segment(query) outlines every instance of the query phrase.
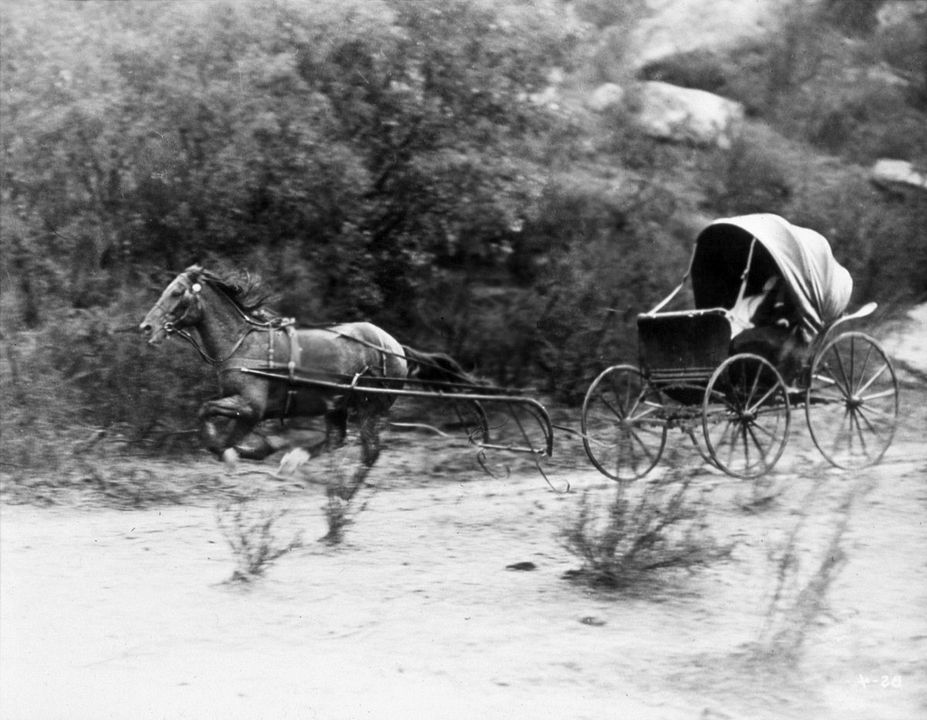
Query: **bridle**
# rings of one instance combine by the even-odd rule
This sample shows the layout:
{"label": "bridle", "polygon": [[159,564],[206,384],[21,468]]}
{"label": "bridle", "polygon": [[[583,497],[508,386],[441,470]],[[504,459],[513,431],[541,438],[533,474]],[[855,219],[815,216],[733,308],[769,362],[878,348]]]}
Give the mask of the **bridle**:
{"label": "bridle", "polygon": [[[184,328],[184,320],[190,312],[195,301],[198,312],[202,313],[202,303],[200,294],[203,288],[202,282],[192,281],[189,287],[184,287],[184,295],[189,294],[192,299],[187,301],[183,308],[183,313],[179,318],[173,319],[177,310],[167,311],[160,300],[155,306],[167,318],[160,327],[167,336],[176,335],[191,344],[204,361],[213,366],[219,366],[224,364],[234,357],[248,336],[255,331],[268,331],[274,328],[273,323],[258,321],[243,311],[236,303],[228,301],[236,312],[246,323],[246,328],[233,345],[230,351],[223,357],[212,357],[204,348],[201,340]],[[182,277],[189,280],[185,273]]]}

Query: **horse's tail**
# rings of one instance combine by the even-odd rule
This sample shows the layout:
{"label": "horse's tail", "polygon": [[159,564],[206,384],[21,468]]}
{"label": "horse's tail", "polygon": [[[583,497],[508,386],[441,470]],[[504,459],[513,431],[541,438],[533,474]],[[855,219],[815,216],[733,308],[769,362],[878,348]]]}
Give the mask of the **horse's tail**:
{"label": "horse's tail", "polygon": [[459,363],[447,354],[436,352],[425,352],[403,345],[402,347],[409,367],[408,376],[417,380],[471,384],[479,384],[475,378],[464,371]]}

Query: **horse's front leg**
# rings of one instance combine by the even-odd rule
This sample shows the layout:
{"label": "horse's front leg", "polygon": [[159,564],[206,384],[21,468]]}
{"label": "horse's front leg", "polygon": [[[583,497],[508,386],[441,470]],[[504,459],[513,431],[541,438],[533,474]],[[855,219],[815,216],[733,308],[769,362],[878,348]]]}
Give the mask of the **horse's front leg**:
{"label": "horse's front leg", "polygon": [[214,400],[208,401],[201,406],[199,413],[201,424],[201,438],[207,449],[228,462],[234,462],[239,453],[234,447],[243,440],[257,423],[260,418],[260,412],[241,395],[233,395]]}

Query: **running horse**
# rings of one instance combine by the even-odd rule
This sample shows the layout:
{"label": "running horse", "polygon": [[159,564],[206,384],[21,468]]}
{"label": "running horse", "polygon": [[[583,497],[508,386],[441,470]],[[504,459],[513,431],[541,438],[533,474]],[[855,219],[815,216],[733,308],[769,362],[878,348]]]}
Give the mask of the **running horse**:
{"label": "running horse", "polygon": [[[395,397],[287,383],[287,377],[299,376],[344,383],[360,377],[388,378],[382,386],[400,388],[406,378],[459,382],[473,382],[453,359],[441,353],[425,353],[402,345],[387,332],[368,322],[354,322],[321,327],[297,329],[292,321],[279,316],[265,306],[266,297],[249,277],[244,283],[220,276],[196,264],[184,270],[169,284],[139,326],[151,346],[174,334],[188,341],[217,373],[221,397],[205,402],[198,411],[205,448],[232,465],[240,457],[261,460],[282,447],[279,443],[252,431],[265,419],[324,416],[326,437],[312,452],[329,450],[344,443],[349,418],[358,424],[362,462],[345,499],[354,494],[380,453],[379,436],[383,419]],[[283,371],[278,380],[242,372],[243,368],[266,371]]]}

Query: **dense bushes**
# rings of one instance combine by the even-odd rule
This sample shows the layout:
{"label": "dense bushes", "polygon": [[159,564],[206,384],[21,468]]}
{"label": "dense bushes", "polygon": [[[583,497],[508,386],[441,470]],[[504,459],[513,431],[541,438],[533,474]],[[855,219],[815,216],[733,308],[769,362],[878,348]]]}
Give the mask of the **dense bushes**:
{"label": "dense bushes", "polygon": [[[575,399],[605,363],[635,357],[635,316],[673,288],[685,266],[693,229],[688,216],[777,211],[830,233],[869,298],[924,292],[923,252],[917,242],[924,208],[864,189],[843,175],[829,185],[781,150],[784,134],[832,153],[868,158],[883,152],[914,159],[924,156],[916,92],[831,72],[848,58],[832,27],[811,48],[809,30],[795,21],[782,36],[729,57],[697,53],[647,70],[656,77],[720,92],[745,101],[754,115],[775,122],[780,134],[751,128],[727,151],[672,147],[644,137],[621,110],[594,117],[532,102],[554,65],[569,71],[579,39],[554,4],[450,1],[434,7],[414,0],[247,3],[33,3],[6,2],[0,49],[5,79],[0,125],[4,156],[0,190],[0,254],[4,275],[0,303],[5,350],[0,366],[4,457],[33,457],[35,447],[12,443],[80,425],[121,427],[133,439],[189,429],[196,405],[211,392],[212,378],[188,348],[151,352],[130,332],[171,275],[191,263],[245,268],[265,278],[280,311],[308,323],[369,317],[409,343],[451,352],[480,374],[498,382],[539,386],[561,398]],[[578,13],[605,28],[641,7],[587,1]],[[904,57],[879,37],[878,57]]]}

